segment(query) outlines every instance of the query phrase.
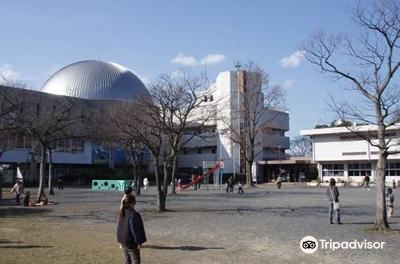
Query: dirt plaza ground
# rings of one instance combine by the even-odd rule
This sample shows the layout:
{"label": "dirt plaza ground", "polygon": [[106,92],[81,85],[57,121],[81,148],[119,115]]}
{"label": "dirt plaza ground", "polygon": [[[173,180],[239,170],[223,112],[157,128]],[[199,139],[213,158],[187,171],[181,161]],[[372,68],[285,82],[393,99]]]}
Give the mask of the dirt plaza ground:
{"label": "dirt plaza ground", "polygon": [[[274,185],[261,185],[241,195],[234,194],[227,197],[223,191],[215,190],[186,190],[168,198],[168,212],[156,213],[156,194],[154,188],[138,198],[137,210],[141,213],[145,224],[148,240],[141,252],[143,263],[355,263],[394,263],[400,258],[400,236],[398,232],[383,234],[369,231],[374,219],[375,203],[375,190],[368,191],[357,188],[340,188],[341,208],[343,225],[330,225],[327,213],[327,201],[324,188],[311,188],[300,185],[284,185],[281,190],[277,190]],[[3,193],[4,199],[0,206],[0,263],[122,263],[122,254],[115,237],[117,215],[121,196],[120,192],[95,191],[85,188],[67,188],[63,191],[56,190],[56,196],[49,198],[58,203],[44,207],[26,208],[14,205],[11,194]],[[343,249],[333,250],[320,249],[312,254],[305,254],[300,249],[300,239],[308,235],[321,239],[337,241],[360,241],[385,242],[384,249]],[[396,192],[395,216],[390,220],[392,229],[400,229],[399,205],[400,191]]]}

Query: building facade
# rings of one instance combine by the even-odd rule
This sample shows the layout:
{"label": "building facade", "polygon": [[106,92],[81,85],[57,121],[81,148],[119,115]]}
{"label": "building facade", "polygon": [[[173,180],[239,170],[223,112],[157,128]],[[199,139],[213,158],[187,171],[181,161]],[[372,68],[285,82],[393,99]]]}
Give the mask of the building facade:
{"label": "building facade", "polygon": [[[378,149],[367,141],[364,136],[371,138],[373,144],[376,140],[376,126],[368,125],[363,126],[355,126],[350,128],[342,127],[334,127],[304,130],[299,133],[304,136],[308,136],[312,138],[313,159],[318,165],[318,172],[320,180],[327,181],[331,178],[348,182],[356,182],[361,183],[368,174],[374,182],[376,166],[378,158]],[[390,183],[394,180],[397,183],[400,179],[400,154],[388,155],[388,160],[386,168],[386,181]],[[399,127],[396,126],[387,128],[387,138],[391,140],[394,144],[390,150],[400,150],[398,131]]]}
{"label": "building facade", "polygon": [[[247,117],[243,109],[246,105],[245,93],[250,93],[257,94],[257,100],[263,100],[260,77],[258,73],[242,71],[229,71],[220,73],[206,95],[213,110],[216,112],[214,120],[209,123],[211,136],[203,138],[195,138],[185,145],[178,158],[178,167],[184,168],[197,167],[201,167],[203,161],[211,161],[224,160],[224,173],[236,175],[237,174],[245,173],[245,164],[243,144],[237,143],[239,134],[243,135],[247,133],[245,120]],[[256,110],[259,119],[255,125],[257,130],[255,148],[255,156],[253,168],[259,178],[264,178],[260,174],[260,161],[282,159],[285,155],[285,150],[289,148],[289,139],[284,133],[289,130],[289,115],[286,111],[281,111],[265,108],[261,102]]]}
{"label": "building facade", "polygon": [[[224,167],[225,173],[232,174],[244,173],[243,149],[232,140],[232,129],[245,133],[243,129],[244,116],[240,114],[240,108],[243,104],[244,89],[261,89],[261,82],[250,82],[253,73],[248,73],[241,71],[220,72],[215,82],[204,95],[206,97],[205,104],[209,105],[215,113],[215,118],[207,122],[207,137],[196,137],[184,146],[177,159],[178,168],[201,168],[204,161],[216,161],[224,160]],[[135,97],[149,94],[145,86],[136,75],[122,66],[112,63],[97,61],[82,61],[64,67],[55,73],[44,85],[41,92],[35,91],[25,91],[33,94],[33,97],[43,97],[47,103],[56,102],[60,96],[66,96],[78,101],[81,106],[94,107],[101,105],[105,108],[114,101],[129,101]],[[96,143],[86,140],[68,138],[58,141],[52,155],[53,163],[59,167],[77,167],[89,168],[106,165],[111,168],[119,164],[129,165],[129,161],[124,152],[118,149],[108,149]],[[262,106],[260,110],[261,114],[261,125],[266,127],[258,134],[257,155],[254,161],[277,159],[281,157],[285,150],[289,148],[289,138],[284,135],[289,128],[289,113],[265,108]],[[24,135],[16,136],[0,158],[0,164],[27,164],[33,161],[38,161],[38,157],[34,157],[31,140]],[[148,164],[147,169],[152,170],[150,156],[147,152],[144,157]],[[3,91],[18,88],[0,87]]]}

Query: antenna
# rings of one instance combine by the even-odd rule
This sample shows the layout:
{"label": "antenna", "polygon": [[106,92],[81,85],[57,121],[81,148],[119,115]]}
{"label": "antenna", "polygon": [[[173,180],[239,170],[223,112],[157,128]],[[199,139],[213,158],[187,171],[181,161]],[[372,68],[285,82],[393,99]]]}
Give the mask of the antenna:
{"label": "antenna", "polygon": [[235,64],[235,67],[238,72],[240,70],[242,66],[240,62],[241,61],[237,61]]}

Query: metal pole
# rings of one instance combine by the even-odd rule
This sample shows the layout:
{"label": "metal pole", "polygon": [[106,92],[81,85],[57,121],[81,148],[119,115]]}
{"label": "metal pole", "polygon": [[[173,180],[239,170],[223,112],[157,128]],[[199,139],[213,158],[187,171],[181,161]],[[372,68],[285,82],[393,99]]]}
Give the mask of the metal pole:
{"label": "metal pole", "polygon": [[[241,66],[240,62],[237,62],[235,66],[237,71],[237,92],[237,112],[236,116],[237,120],[237,131],[238,141],[240,142],[241,138],[240,140],[240,70]],[[238,172],[240,175],[240,144],[239,142],[237,149],[237,156],[239,168],[238,167]],[[236,180],[235,170],[236,164],[235,162],[234,164],[234,180]],[[234,148],[235,153],[236,152],[236,148]]]}

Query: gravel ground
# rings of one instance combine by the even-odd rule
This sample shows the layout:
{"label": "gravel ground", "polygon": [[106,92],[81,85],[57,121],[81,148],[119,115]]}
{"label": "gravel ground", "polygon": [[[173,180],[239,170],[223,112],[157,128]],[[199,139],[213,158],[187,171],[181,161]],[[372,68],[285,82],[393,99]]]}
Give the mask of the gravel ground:
{"label": "gravel ground", "polygon": [[[395,263],[400,256],[400,221],[398,205],[396,201],[395,216],[390,220],[392,228],[398,231],[384,234],[369,231],[374,219],[375,205],[375,190],[368,191],[354,188],[340,188],[342,225],[330,225],[327,213],[327,201],[324,188],[310,188],[292,185],[284,185],[279,191],[272,185],[262,185],[241,195],[235,194],[226,196],[224,192],[216,190],[186,190],[168,198],[167,206],[170,211],[163,213],[156,213],[156,196],[154,188],[138,198],[137,210],[141,212],[149,241],[141,251],[143,263],[355,263]],[[97,191],[93,192],[88,189],[78,188],[67,188],[63,191],[59,191],[49,200],[54,200],[57,204],[43,207],[27,208],[14,206],[11,194],[3,193],[6,199],[0,202],[0,263],[122,263],[122,255],[115,238],[116,221],[121,194],[117,192]],[[314,254],[305,254],[299,249],[300,240],[307,235],[320,239],[339,241],[386,241],[383,249],[356,250],[340,249],[335,251],[318,249]],[[396,200],[400,200],[400,192],[395,193]]]}

